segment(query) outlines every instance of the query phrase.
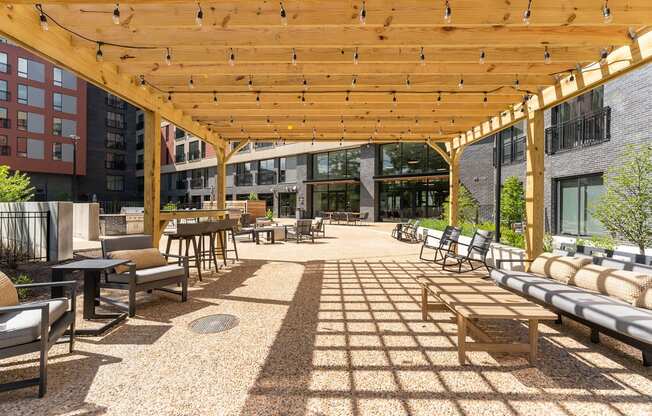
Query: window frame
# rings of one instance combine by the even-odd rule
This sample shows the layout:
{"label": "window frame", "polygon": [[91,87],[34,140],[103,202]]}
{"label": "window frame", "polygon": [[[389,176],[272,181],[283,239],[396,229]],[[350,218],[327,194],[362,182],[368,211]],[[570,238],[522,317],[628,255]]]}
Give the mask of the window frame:
{"label": "window frame", "polygon": [[63,159],[63,150],[62,143],[58,142],[53,142],[52,145],[52,160],[57,161],[62,161]]}

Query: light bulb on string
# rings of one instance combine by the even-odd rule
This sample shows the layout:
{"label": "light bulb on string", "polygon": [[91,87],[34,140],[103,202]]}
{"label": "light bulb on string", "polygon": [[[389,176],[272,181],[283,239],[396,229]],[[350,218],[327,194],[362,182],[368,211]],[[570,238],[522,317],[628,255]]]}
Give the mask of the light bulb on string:
{"label": "light bulb on string", "polygon": [[486,59],[486,54],[484,50],[482,50],[480,51],[479,64],[483,65],[485,63]]}
{"label": "light bulb on string", "polygon": [[287,17],[287,13],[284,7],[284,6],[283,2],[280,2],[280,9],[279,13],[280,15],[281,23],[283,26],[287,26],[288,22]]}
{"label": "light bulb on string", "polygon": [[235,54],[232,48],[230,48],[230,51],[228,59],[228,64],[233,67],[235,64]]}
{"label": "light bulb on string", "polygon": [[406,78],[405,84],[407,89],[410,89],[411,87],[411,83],[409,75],[407,75]]}
{"label": "light bulb on string", "polygon": [[547,46],[546,45],[544,52],[544,64],[551,64],[552,60],[551,55],[549,51]]}
{"label": "light bulb on string", "polygon": [[602,12],[604,23],[610,24],[613,20],[613,17],[610,9],[608,5],[608,0],[605,0],[604,4],[602,8]]}
{"label": "light bulb on string", "polygon": [[103,56],[102,47],[102,43],[100,42],[97,43],[96,60],[98,62],[102,62],[104,58]]}
{"label": "light bulb on string", "polygon": [[305,91],[303,94],[302,92],[301,99],[301,103],[305,106],[306,104]]}
{"label": "light bulb on string", "polygon": [[218,105],[218,101],[217,92],[215,91],[213,91],[213,101],[214,105]]}
{"label": "light bulb on string", "polygon": [[600,65],[605,65],[607,64],[607,60],[609,53],[607,49],[605,48],[603,48],[600,52]]}
{"label": "light bulb on string", "polygon": [[450,6],[449,0],[446,0],[445,2],[444,13],[444,21],[449,24],[452,22],[452,10]]}
{"label": "light bulb on string", "polygon": [[520,82],[518,76],[519,75],[517,75],[514,81],[514,88],[518,90],[519,88],[520,90]]}
{"label": "light bulb on string", "polygon": [[172,62],[172,59],[171,52],[170,48],[166,48],[166,50],[165,61],[166,65],[170,66]]}
{"label": "light bulb on string", "polygon": [[525,25],[529,25],[530,24],[531,12],[531,6],[532,0],[528,0],[528,5],[526,10],[524,11],[522,20]]}
{"label": "light bulb on string", "polygon": [[488,107],[488,97],[486,92],[484,93],[483,102],[483,107],[486,108]]}
{"label": "light bulb on string", "polygon": [[304,127],[306,126],[306,120],[305,116],[304,116],[301,123],[301,126]]}
{"label": "light bulb on string", "polygon": [[297,56],[295,48],[292,48],[292,52],[291,61],[292,65],[295,66],[297,65]]}
{"label": "light bulb on string", "polygon": [[458,89],[460,89],[460,90],[464,88],[464,81],[463,76],[460,76],[460,79],[458,85]]}
{"label": "light bulb on string", "polygon": [[309,87],[308,86],[308,82],[306,78],[304,76],[303,80],[302,85],[303,83],[303,90],[306,91],[307,91]]}
{"label": "light bulb on string", "polygon": [[266,121],[267,125],[270,125],[271,124],[271,120],[269,116],[267,116]]}
{"label": "light bulb on string", "polygon": [[113,11],[112,18],[113,22],[115,25],[119,25],[120,23],[120,14],[119,3],[116,3],[115,7]]}
{"label": "light bulb on string", "polygon": [[256,104],[259,108],[261,104],[261,99],[260,94],[258,91],[256,94]]}
{"label": "light bulb on string", "polygon": [[203,16],[204,16],[202,8],[200,3],[199,2],[197,3],[198,7],[196,15],[195,22],[198,27],[202,27],[203,25]]}
{"label": "light bulb on string", "polygon": [[359,19],[360,23],[364,25],[366,23],[366,19],[367,13],[366,8],[365,1],[362,1],[362,5],[359,14]]}
{"label": "light bulb on string", "polygon": [[140,75],[140,79],[139,84],[141,88],[142,89],[146,89],[146,81],[144,75]]}
{"label": "light bulb on string", "polygon": [[49,29],[48,21],[40,5],[37,6],[37,7],[39,11],[39,16],[40,26],[43,31],[48,31]]}
{"label": "light bulb on string", "polygon": [[172,92],[168,92],[167,100],[170,102],[172,101]]}
{"label": "light bulb on string", "polygon": [[424,49],[425,48],[421,47],[419,57],[419,61],[422,66],[426,64],[426,60],[425,56]]}
{"label": "light bulb on string", "polygon": [[356,75],[353,75],[351,83],[351,87],[354,88],[356,87],[357,83],[357,79]]}
{"label": "light bulb on string", "polygon": [[188,82],[188,86],[190,89],[194,89],[195,85],[194,86],[194,81],[191,75]]}
{"label": "light bulb on string", "polygon": [[393,102],[393,106],[396,107],[398,103],[398,102],[397,98],[396,93],[393,93],[392,102]]}
{"label": "light bulb on string", "polygon": [[251,90],[253,89],[253,80],[251,75],[250,74],[248,81],[248,89]]}
{"label": "light bulb on string", "polygon": [[442,98],[441,91],[438,95],[436,103],[437,106],[441,106]]}
{"label": "light bulb on string", "polygon": [[359,54],[358,47],[356,47],[353,56],[353,62],[356,66],[359,62]]}

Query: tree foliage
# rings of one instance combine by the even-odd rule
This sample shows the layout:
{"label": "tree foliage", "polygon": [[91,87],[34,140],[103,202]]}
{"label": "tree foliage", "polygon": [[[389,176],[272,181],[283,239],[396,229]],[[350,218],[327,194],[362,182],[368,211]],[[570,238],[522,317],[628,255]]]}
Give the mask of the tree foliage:
{"label": "tree foliage", "polygon": [[525,211],[525,200],[523,186],[516,176],[512,176],[505,179],[501,192],[501,222],[510,226],[515,223],[523,222]]}
{"label": "tree foliage", "polygon": [[640,146],[628,146],[624,151],[620,159],[608,170],[605,180],[605,191],[594,208],[594,215],[604,226],[608,231],[637,245],[642,255],[645,248],[652,246],[652,145],[647,144]]}
{"label": "tree foliage", "polygon": [[26,174],[16,171],[12,174],[8,165],[0,165],[0,202],[21,202],[30,200],[33,196],[34,190],[30,183],[30,178]]}
{"label": "tree foliage", "polygon": [[[479,208],[479,204],[468,189],[462,184],[460,184],[458,196],[458,221],[461,223],[476,223]],[[443,219],[447,220],[449,217],[450,202],[449,197],[447,197],[443,207]]]}

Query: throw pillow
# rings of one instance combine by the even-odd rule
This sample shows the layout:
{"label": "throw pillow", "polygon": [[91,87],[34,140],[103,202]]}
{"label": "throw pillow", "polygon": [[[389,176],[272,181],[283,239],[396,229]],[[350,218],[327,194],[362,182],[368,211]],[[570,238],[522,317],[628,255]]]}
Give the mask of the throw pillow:
{"label": "throw pillow", "polygon": [[[128,260],[135,264],[137,270],[167,265],[167,259],[161,254],[157,248],[146,248],[148,249],[126,250],[114,251],[108,253],[107,257],[113,259],[123,259]],[[129,265],[121,265],[114,268],[117,273],[129,272]]]}

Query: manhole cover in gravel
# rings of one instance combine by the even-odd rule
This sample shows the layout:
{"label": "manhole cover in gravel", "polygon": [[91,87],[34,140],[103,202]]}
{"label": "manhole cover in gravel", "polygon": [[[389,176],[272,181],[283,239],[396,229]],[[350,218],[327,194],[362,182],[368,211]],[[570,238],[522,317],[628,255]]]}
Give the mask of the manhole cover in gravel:
{"label": "manhole cover in gravel", "polygon": [[192,331],[196,333],[202,334],[219,333],[233,328],[238,325],[239,319],[235,316],[228,314],[217,314],[215,315],[211,315],[200,318],[190,323],[189,326]]}

